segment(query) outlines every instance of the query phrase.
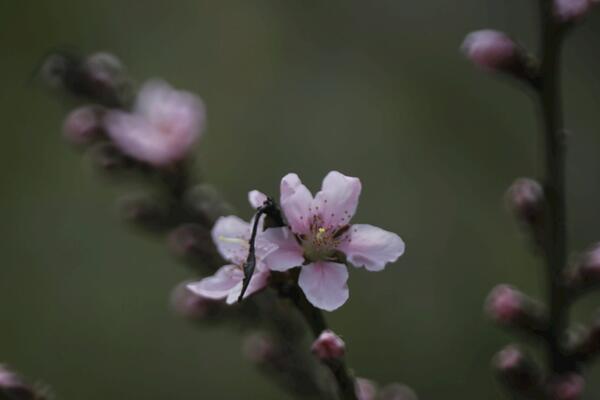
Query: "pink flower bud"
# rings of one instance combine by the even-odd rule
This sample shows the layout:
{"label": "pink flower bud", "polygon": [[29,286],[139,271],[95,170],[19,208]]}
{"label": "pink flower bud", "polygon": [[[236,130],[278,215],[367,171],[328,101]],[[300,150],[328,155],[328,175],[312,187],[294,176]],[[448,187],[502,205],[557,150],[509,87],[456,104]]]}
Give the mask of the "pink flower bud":
{"label": "pink flower bud", "polygon": [[554,0],[554,12],[558,20],[562,22],[575,22],[580,19],[584,17],[591,9],[593,5],[593,0]]}
{"label": "pink flower bud", "polygon": [[523,313],[523,295],[509,285],[500,285],[494,288],[488,297],[486,304],[487,313],[497,322],[503,324],[510,324],[517,321]]}
{"label": "pink flower bud", "polygon": [[484,69],[492,71],[501,70],[506,71],[512,71],[517,65],[521,63],[520,51],[514,41],[505,34],[501,32],[492,30],[483,30],[469,33],[462,44],[462,50],[468,59],[469,59],[476,65]]}
{"label": "pink flower bud", "polygon": [[175,90],[165,82],[154,80],[144,84],[137,97],[133,113],[116,110],[110,111],[104,120],[106,132],[121,151],[133,158],[157,167],[165,167],[185,158],[202,133],[205,122],[205,112],[203,103],[200,99],[191,93]]}
{"label": "pink flower bud", "polygon": [[3,399],[5,398],[17,400],[41,400],[42,398],[37,395],[34,390],[30,387],[17,375],[4,366],[0,365],[0,398]]}
{"label": "pink flower bud", "polygon": [[555,379],[549,383],[550,399],[553,400],[580,400],[583,394],[585,386],[585,382],[582,376],[575,373],[564,375]]}
{"label": "pink flower bud", "polygon": [[486,301],[485,309],[488,315],[496,322],[504,326],[518,329],[524,332],[539,335],[544,335],[547,328],[547,320],[546,313],[542,305],[534,301],[509,285],[498,285],[490,293]]}
{"label": "pink flower bud", "polygon": [[584,255],[579,267],[578,272],[579,277],[584,285],[589,285],[600,284],[600,244],[596,244]]}
{"label": "pink flower bud", "polygon": [[502,381],[511,388],[521,393],[533,392],[539,389],[541,380],[539,371],[530,359],[526,358],[519,348],[514,345],[509,345],[499,352],[493,359],[492,363]]}
{"label": "pink flower bud", "polygon": [[69,141],[77,145],[87,144],[102,135],[102,118],[104,111],[102,107],[91,105],[90,105],[77,108],[69,113],[65,120],[63,127],[64,136]]}
{"label": "pink flower bud", "polygon": [[210,231],[200,225],[194,224],[185,224],[172,231],[168,236],[168,243],[170,248],[176,256],[183,258],[190,263],[197,264],[199,268],[209,265],[221,262],[217,253],[215,252]]}
{"label": "pink flower bud", "polygon": [[344,356],[345,352],[345,342],[331,330],[325,330],[320,335],[313,343],[312,350],[316,357],[322,360],[327,360],[338,359]]}
{"label": "pink flower bud", "polygon": [[377,393],[377,388],[374,382],[370,380],[364,378],[356,378],[355,387],[356,392],[356,396],[358,400],[375,400]]}
{"label": "pink flower bud", "polygon": [[544,196],[542,186],[535,180],[528,178],[518,178],[511,186],[507,192],[506,198],[508,207],[519,221],[528,225],[539,225],[543,217]]}

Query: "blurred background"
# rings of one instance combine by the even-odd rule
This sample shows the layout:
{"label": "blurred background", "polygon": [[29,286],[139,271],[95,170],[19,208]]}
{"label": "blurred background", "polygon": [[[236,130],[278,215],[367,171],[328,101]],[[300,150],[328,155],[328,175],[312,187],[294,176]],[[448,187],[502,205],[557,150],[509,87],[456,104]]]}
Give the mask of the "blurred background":
{"label": "blurred background", "polygon": [[[167,301],[172,287],[193,275],[170,256],[163,243],[140,236],[119,222],[113,200],[128,188],[115,186],[95,174],[86,159],[63,143],[60,130],[67,107],[29,80],[47,51],[66,46],[86,53],[103,49],[117,54],[139,81],[158,76],[202,96],[208,107],[209,129],[196,152],[204,176],[221,190],[245,218],[250,216],[245,194],[254,187],[275,195],[282,175],[294,171],[315,191],[329,169],[360,177],[364,188],[356,222],[371,223],[399,233],[408,245],[406,254],[382,273],[351,270],[349,303],[326,317],[349,345],[349,363],[358,374],[383,384],[399,380],[412,386],[423,399],[507,399],[488,366],[493,353],[513,339],[482,316],[482,302],[495,283],[511,283],[537,297],[543,294],[542,268],[503,206],[503,193],[518,176],[538,176],[540,156],[535,107],[519,87],[479,72],[462,58],[457,48],[468,31],[489,27],[508,31],[530,47],[536,46],[535,1],[510,0],[412,1],[302,0],[158,1],[24,0],[0,2],[0,112],[1,122],[0,358],[26,375],[50,384],[58,400],[287,398],[240,355],[241,336],[227,327],[198,329],[172,314]],[[569,139],[569,223],[573,253],[600,239],[600,143],[598,111],[600,104],[599,11],[574,33],[566,46],[564,92]],[[589,321],[600,302],[598,294],[577,304],[574,321]],[[587,400],[600,396],[600,367],[589,372]]]}

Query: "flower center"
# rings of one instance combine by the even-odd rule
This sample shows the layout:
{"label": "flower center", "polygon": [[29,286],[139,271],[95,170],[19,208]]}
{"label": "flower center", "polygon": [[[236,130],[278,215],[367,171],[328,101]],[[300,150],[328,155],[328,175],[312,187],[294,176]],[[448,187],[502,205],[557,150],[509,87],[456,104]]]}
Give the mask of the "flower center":
{"label": "flower center", "polygon": [[349,228],[349,225],[337,226],[325,226],[322,222],[321,216],[316,215],[313,219],[310,225],[310,230],[308,234],[299,236],[301,244],[303,248],[305,258],[310,261],[336,260],[337,247],[347,238],[345,234]]}

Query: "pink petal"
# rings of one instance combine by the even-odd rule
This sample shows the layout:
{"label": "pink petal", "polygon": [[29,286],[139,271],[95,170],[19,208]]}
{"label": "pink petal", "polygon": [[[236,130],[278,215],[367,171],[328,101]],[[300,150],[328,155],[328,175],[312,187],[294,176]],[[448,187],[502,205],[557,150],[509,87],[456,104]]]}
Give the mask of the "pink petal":
{"label": "pink petal", "polygon": [[404,253],[405,245],[401,238],[396,234],[371,225],[363,224],[354,224],[351,228],[345,241],[337,248],[345,253],[349,262],[356,266],[363,266],[370,271],[378,271],[383,269],[386,263],[394,262]]}
{"label": "pink petal", "polygon": [[[270,274],[269,270],[257,268],[253,275],[251,279],[248,287],[244,295],[243,299],[245,299],[249,296],[266,287]],[[241,280],[240,283],[231,290],[227,296],[226,303],[229,304],[233,304],[238,301],[241,292],[242,286]]]}
{"label": "pink petal", "polygon": [[312,205],[313,199],[312,195],[308,189],[301,182],[299,178],[296,174],[289,174],[282,178],[280,187],[281,197],[281,208],[288,222],[294,233],[301,234],[307,233],[309,229],[309,221],[310,213],[309,209]]}
{"label": "pink petal", "polygon": [[331,171],[323,181],[321,191],[315,196],[314,209],[318,207],[318,211],[322,217],[323,221],[326,225],[338,226],[348,224],[353,215],[355,214],[361,191],[361,183],[358,178],[346,176],[336,171]]}
{"label": "pink petal", "polygon": [[250,225],[246,222],[235,216],[220,217],[213,227],[211,234],[213,241],[222,257],[236,264],[242,264],[246,258],[249,248],[248,241],[250,234]]}
{"label": "pink petal", "polygon": [[328,311],[332,311],[338,308],[346,302],[349,296],[348,288],[346,283],[348,278],[348,272],[345,265],[337,263],[319,261],[303,266],[300,273],[298,282],[309,302],[318,308]]}
{"label": "pink petal", "polygon": [[243,273],[236,265],[225,265],[218,270],[214,275],[203,279],[198,282],[192,283],[187,285],[188,289],[201,296],[212,299],[221,299],[227,297],[236,286],[240,286],[243,278]]}
{"label": "pink petal", "polygon": [[257,190],[253,190],[248,193],[248,199],[251,206],[255,209],[257,209],[262,206],[267,199],[267,196],[263,193]]}
{"label": "pink petal", "polygon": [[280,228],[270,228],[260,234],[263,241],[267,241],[274,245],[275,249],[265,256],[264,261],[268,268],[275,271],[284,271],[294,267],[301,266],[304,262],[303,250],[296,240],[292,232],[286,227]]}

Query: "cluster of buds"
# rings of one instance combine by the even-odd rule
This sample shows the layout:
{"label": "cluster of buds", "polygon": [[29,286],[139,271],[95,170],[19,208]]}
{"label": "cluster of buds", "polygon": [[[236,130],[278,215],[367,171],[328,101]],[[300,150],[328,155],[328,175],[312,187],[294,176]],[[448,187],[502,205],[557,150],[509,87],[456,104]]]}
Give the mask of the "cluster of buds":
{"label": "cluster of buds", "polygon": [[[546,185],[542,185],[535,180],[528,178],[517,179],[510,187],[506,195],[507,206],[521,227],[526,232],[542,255],[547,258],[550,296],[549,311],[541,304],[509,285],[500,285],[493,289],[487,299],[485,307],[486,312],[496,323],[519,333],[523,333],[539,341],[545,342],[551,363],[548,373],[544,374],[517,346],[511,345],[500,351],[494,359],[493,364],[501,380],[514,392],[525,398],[557,400],[576,400],[581,398],[584,388],[584,378],[579,374],[584,363],[600,353],[600,324],[596,323],[579,333],[570,335],[570,340],[566,343],[566,311],[572,301],[583,292],[600,286],[600,244],[586,252],[575,265],[564,273],[566,267],[563,253],[564,237],[563,194],[549,167]],[[563,35],[573,26],[587,15],[598,0],[550,0],[540,2],[541,6],[543,53],[538,60],[525,48],[507,34],[493,30],[483,30],[470,33],[463,42],[462,51],[473,64],[488,72],[505,74],[527,84],[541,104],[545,116],[557,111],[545,106],[545,99],[556,95],[547,82],[555,79],[553,66],[560,61],[552,57],[556,53]],[[548,127],[548,133],[554,135],[561,131],[562,127]],[[549,163],[554,162],[548,154]]]}

